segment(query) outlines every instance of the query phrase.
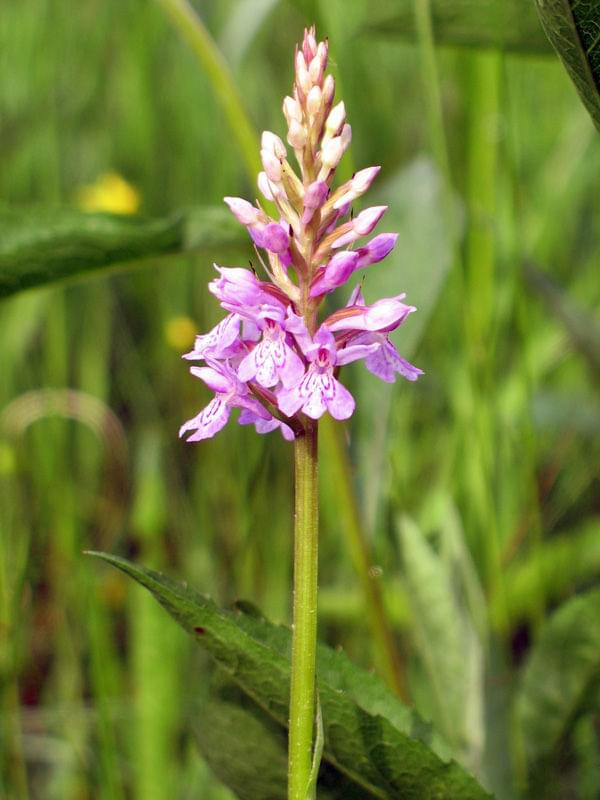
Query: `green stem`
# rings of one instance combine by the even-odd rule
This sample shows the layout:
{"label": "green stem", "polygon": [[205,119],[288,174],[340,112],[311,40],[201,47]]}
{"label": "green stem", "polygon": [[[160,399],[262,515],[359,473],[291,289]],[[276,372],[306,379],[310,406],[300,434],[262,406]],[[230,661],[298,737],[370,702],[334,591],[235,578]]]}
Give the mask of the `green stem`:
{"label": "green stem", "polygon": [[317,610],[318,543],[318,499],[317,464],[318,422],[308,419],[305,433],[295,439],[295,524],[293,624],[289,735],[289,755],[288,800],[306,800],[311,772],[315,697]]}

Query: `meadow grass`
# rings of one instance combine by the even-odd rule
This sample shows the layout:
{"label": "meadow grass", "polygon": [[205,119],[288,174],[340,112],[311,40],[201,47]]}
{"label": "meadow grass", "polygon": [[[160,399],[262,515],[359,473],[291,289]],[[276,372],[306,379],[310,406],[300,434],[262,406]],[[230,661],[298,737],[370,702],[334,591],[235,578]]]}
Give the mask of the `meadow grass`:
{"label": "meadow grass", "polygon": [[[313,19],[330,40],[336,74],[353,129],[351,168],[381,163],[382,192],[399,205],[400,242],[380,281],[393,294],[406,289],[419,311],[397,338],[401,351],[427,373],[416,386],[372,387],[358,366],[351,371],[359,418],[323,440],[320,638],[345,648],[358,663],[376,667],[427,716],[444,725],[445,703],[427,665],[441,654],[422,650],[411,582],[402,571],[401,543],[415,523],[429,542],[464,541],[460,567],[480,602],[471,619],[479,638],[473,657],[482,668],[458,696],[473,710],[473,724],[464,728],[465,760],[503,798],[517,797],[524,779],[519,736],[493,690],[508,691],[526,651],[549,607],[598,578],[598,376],[588,349],[568,332],[561,306],[549,305],[523,270],[526,263],[548,274],[567,293],[579,316],[591,318],[599,298],[596,206],[600,141],[556,59],[434,46],[424,2],[415,2],[420,21],[415,41],[366,33],[369,3],[316,2],[262,3],[260,21],[248,30],[253,6],[247,2],[213,3],[202,12],[205,25],[225,54],[252,125],[281,132],[280,99],[290,89],[292,44]],[[0,795],[14,799],[231,798],[198,756],[190,732],[208,679],[205,659],[142,590],[81,555],[86,547],[116,552],[180,578],[225,604],[248,598],[274,621],[289,622],[291,561],[291,451],[283,441],[234,427],[198,446],[183,446],[176,430],[207,399],[178,357],[192,344],[183,317],[205,330],[219,318],[215,301],[204,289],[212,266],[203,256],[157,259],[142,270],[59,289],[31,291],[0,305],[0,625],[2,629]],[[84,4],[75,15],[68,0],[6,0],[0,25],[1,202],[12,207],[75,205],[79,188],[113,169],[138,189],[143,214],[160,216],[184,206],[219,204],[223,195],[255,196],[242,157],[210,78],[158,5],[112,0]],[[593,727],[588,717],[578,727],[568,780],[582,798],[595,796]],[[338,435],[349,446],[345,471],[326,465]],[[53,392],[67,389],[81,393],[74,407]],[[235,256],[240,265],[253,257],[250,249]]]}

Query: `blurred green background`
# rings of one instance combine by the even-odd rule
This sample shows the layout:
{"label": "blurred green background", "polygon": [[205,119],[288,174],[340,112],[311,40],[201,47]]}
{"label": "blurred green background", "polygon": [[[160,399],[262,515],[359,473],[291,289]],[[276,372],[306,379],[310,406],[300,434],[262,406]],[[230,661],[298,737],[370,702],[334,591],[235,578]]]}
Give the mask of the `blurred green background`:
{"label": "blurred green background", "polygon": [[[424,2],[223,0],[194,5],[227,61],[253,126],[285,134],[280,101],[291,88],[293,47],[311,21],[329,38],[333,70],[353,128],[353,144],[342,172],[381,163],[379,183],[369,200],[391,205],[381,229],[401,232],[397,248],[365,281],[366,299],[404,291],[419,310],[397,334],[398,349],[426,372],[418,383],[383,386],[359,365],[344,372],[358,402],[353,421],[341,431],[326,430],[321,447],[322,518],[320,636],[368,668],[386,663],[363,592],[381,592],[411,702],[459,743],[464,760],[502,798],[521,796],[528,771],[509,705],[524,662],[550,609],[600,577],[599,412],[600,329],[594,315],[600,299],[598,187],[600,140],[557,58],[546,47],[531,5],[509,29],[458,4],[468,30],[435,29],[441,45],[430,41]],[[245,265],[253,252],[231,248],[147,259],[141,267],[59,288],[32,290],[0,304],[0,796],[14,799],[231,798],[195,750],[192,728],[203,723],[196,704],[208,681],[204,657],[153,601],[125,578],[81,555],[88,547],[116,552],[180,578],[224,604],[246,597],[276,622],[290,620],[292,451],[276,434],[264,438],[233,423],[214,440],[189,447],[177,439],[177,428],[208,400],[179,357],[221,314],[207,287],[213,262]],[[164,217],[183,207],[220,205],[224,194],[253,198],[256,192],[212,80],[160,5],[148,0],[4,0],[0,17],[0,203],[11,209],[86,207]],[[569,731],[551,744],[561,780],[533,791],[532,797],[599,797],[598,702],[590,702]]]}

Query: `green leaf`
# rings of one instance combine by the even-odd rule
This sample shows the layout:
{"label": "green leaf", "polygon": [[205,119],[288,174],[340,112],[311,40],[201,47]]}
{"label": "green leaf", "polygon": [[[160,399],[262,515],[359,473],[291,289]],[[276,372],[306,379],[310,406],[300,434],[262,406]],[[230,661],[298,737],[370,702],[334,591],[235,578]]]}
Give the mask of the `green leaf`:
{"label": "green leaf", "polygon": [[589,694],[597,689],[600,676],[600,589],[595,589],[572,599],[559,608],[542,628],[525,666],[517,701],[517,711],[522,730],[525,752],[530,770],[539,775],[556,752],[557,747],[568,733],[581,713],[585,711]]}
{"label": "green leaf", "polygon": [[[457,762],[441,759],[444,746],[425,723],[386,691],[376,677],[354,667],[344,655],[325,647],[319,647],[317,669],[324,730],[323,762],[342,775],[366,797],[429,800],[484,798],[489,796]],[[290,669],[289,663],[290,633],[286,628],[275,626],[257,616],[218,609],[212,601],[158,574],[111,555],[94,553],[99,557],[121,569],[147,588],[175,619],[205,647],[230,678],[267,716],[283,727],[287,727]]]}
{"label": "green leaf", "polygon": [[[216,670],[206,699],[202,702],[192,722],[193,729],[202,755],[215,774],[242,800],[287,800],[287,734],[285,729],[269,716],[220,670]],[[362,790],[328,764],[322,764],[319,775],[318,800],[360,800],[363,796]]]}
{"label": "green leaf", "polygon": [[535,0],[541,22],[548,37],[564,64],[597,128],[600,130],[600,5],[596,2],[576,0]]}
{"label": "green leaf", "polygon": [[[550,47],[531,4],[522,0],[438,0],[431,0],[431,14],[435,40],[437,44],[477,47],[490,47],[525,53],[551,53]],[[366,30],[389,36],[397,36],[415,41],[417,34],[415,24],[414,0],[396,0],[393,4],[378,4],[375,18]]]}
{"label": "green leaf", "polygon": [[[435,552],[414,522],[406,517],[400,521],[399,530],[407,594],[413,613],[413,634],[416,646],[427,680],[427,697],[432,705],[431,713],[438,728],[467,764],[479,768],[483,747],[483,649],[469,609],[470,595],[473,588],[464,581],[465,568],[460,562],[468,558],[467,550],[458,540],[459,530],[452,526],[441,532],[445,541],[441,556]],[[472,563],[468,568],[471,582]]]}
{"label": "green leaf", "polygon": [[106,214],[93,214],[72,210],[54,210],[0,211],[0,299],[28,288],[51,284],[117,266],[196,249],[208,250],[239,245],[246,241],[245,231],[225,209],[208,207],[185,210],[164,219],[152,219]]}

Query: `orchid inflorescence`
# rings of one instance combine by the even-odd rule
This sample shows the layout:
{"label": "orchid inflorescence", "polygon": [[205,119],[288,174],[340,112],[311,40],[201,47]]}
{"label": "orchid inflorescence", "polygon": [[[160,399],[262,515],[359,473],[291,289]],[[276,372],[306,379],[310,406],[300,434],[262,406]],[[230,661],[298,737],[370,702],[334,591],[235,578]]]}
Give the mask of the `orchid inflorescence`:
{"label": "orchid inflorescence", "polygon": [[387,209],[386,205],[367,208],[354,216],[350,213],[353,202],[367,191],[381,167],[375,166],[360,170],[336,190],[332,188],[335,171],[352,137],[343,102],[333,105],[335,89],[334,77],[326,73],[329,43],[316,41],[314,28],[306,30],[301,48],[296,50],[293,96],[284,98],[283,110],[288,126],[287,140],[300,167],[300,178],[288,162],[286,146],[276,134],[265,130],[261,142],[261,158],[264,169],[258,176],[258,186],[264,197],[278,208],[279,222],[269,216],[257,201],[255,206],[241,198],[226,197],[224,201],[252,238],[260,262],[270,280],[261,280],[252,269],[216,267],[219,274],[208,286],[228,314],[210,333],[197,336],[193,350],[183,358],[205,362],[206,366],[192,366],[190,371],[216,393],[213,399],[199,414],[181,426],[180,437],[190,431],[189,442],[209,438],[226,425],[233,407],[241,408],[239,424],[253,424],[260,434],[279,428],[284,438],[292,440],[304,430],[303,414],[318,420],[327,410],[335,419],[348,419],[356,407],[352,395],[338,380],[339,367],[362,358],[368,370],[386,382],[394,382],[397,373],[413,382],[423,372],[401,357],[388,336],[415,308],[403,303],[404,293],[366,305],[360,283],[351,293],[346,306],[333,312],[318,325],[318,311],[327,295],[347,282],[354,273],[384,259],[396,244],[396,233],[382,233],[353,250],[354,243],[371,233]]}

